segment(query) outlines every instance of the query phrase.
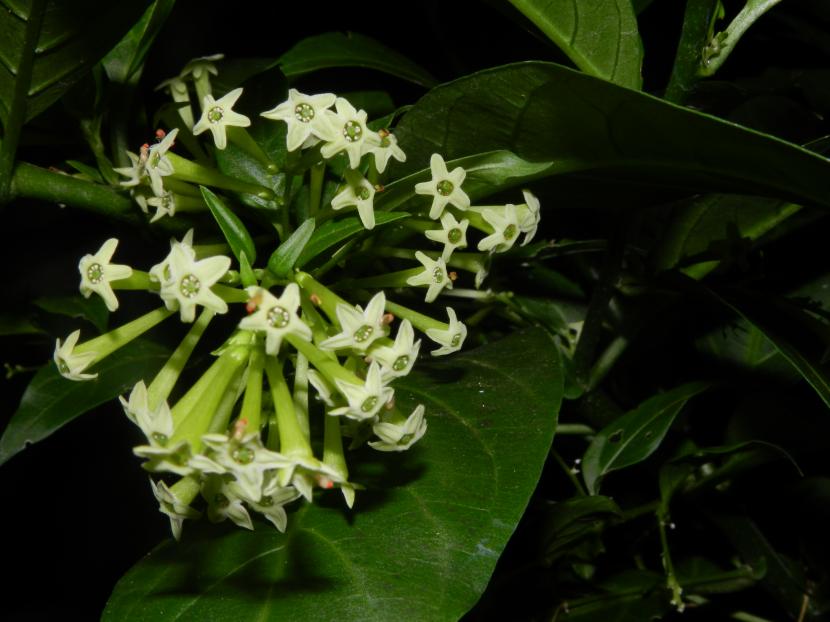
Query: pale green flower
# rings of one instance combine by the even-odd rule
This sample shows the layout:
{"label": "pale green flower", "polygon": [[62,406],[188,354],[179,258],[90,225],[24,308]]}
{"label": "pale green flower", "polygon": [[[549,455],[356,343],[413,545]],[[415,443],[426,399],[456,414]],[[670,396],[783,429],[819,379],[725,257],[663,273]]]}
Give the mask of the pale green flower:
{"label": "pale green flower", "polygon": [[207,516],[210,521],[216,523],[229,519],[237,525],[250,530],[254,529],[249,513],[243,504],[243,500],[232,486],[234,482],[231,477],[219,475],[208,475],[202,485],[201,494],[208,503]]}
{"label": "pale green flower", "polygon": [[161,196],[164,191],[162,177],[174,174],[174,168],[170,160],[166,156],[167,151],[172,147],[179,130],[175,128],[165,135],[161,141],[149,147],[144,168],[145,172],[149,176],[151,185],[154,195]]}
{"label": "pale green flower", "polygon": [[394,393],[393,389],[384,385],[379,364],[374,360],[369,367],[364,384],[358,385],[338,379],[334,380],[337,388],[348,402],[348,406],[332,409],[329,414],[339,416],[344,416],[357,421],[361,421],[373,418],[384,405],[392,399]]}
{"label": "pale green flower", "polygon": [[85,352],[77,355],[73,351],[80,336],[80,330],[76,330],[70,334],[62,345],[60,339],[57,339],[53,358],[58,370],[63,377],[72,380],[78,381],[89,380],[97,377],[98,373],[92,374],[83,373],[87,367],[95,361],[96,357],[96,352]]}
{"label": "pale green flower", "polygon": [[454,250],[458,248],[463,248],[467,247],[466,232],[469,225],[469,220],[463,218],[460,222],[449,212],[445,212],[441,217],[441,221],[442,229],[430,230],[425,231],[425,236],[430,240],[444,244],[442,255],[442,259],[446,262],[449,260]]}
{"label": "pale green flower", "polygon": [[334,389],[321,373],[313,369],[308,369],[307,376],[309,382],[317,391],[319,399],[327,406],[331,408],[335,406],[332,396]]}
{"label": "pale green flower", "polygon": [[426,336],[443,347],[431,351],[431,356],[437,356],[446,355],[460,350],[467,336],[467,328],[463,323],[458,321],[454,310],[450,307],[446,307],[449,318],[449,323],[447,329],[438,329],[432,328],[426,330]]}
{"label": "pale green flower", "polygon": [[192,322],[195,318],[196,305],[201,305],[222,315],[228,311],[227,303],[209,289],[226,273],[231,264],[230,258],[223,256],[210,257],[199,261],[195,261],[195,253],[190,245],[174,242],[170,253],[166,259],[152,268],[149,273],[159,280],[161,286],[159,294],[169,310],[180,310],[181,322]]}
{"label": "pale green flower", "polygon": [[226,128],[231,126],[240,127],[247,127],[252,124],[249,118],[233,111],[232,108],[243,92],[243,88],[238,88],[229,92],[218,100],[214,99],[212,95],[206,94],[203,99],[202,115],[199,121],[193,126],[193,134],[198,135],[207,130],[211,131],[216,147],[221,150],[225,149],[227,145],[227,137]]}
{"label": "pale green flower", "polygon": [[[182,78],[178,76],[164,81],[157,86],[155,90],[159,90],[166,89],[175,103],[178,111],[183,121],[189,129],[193,127],[194,121],[192,110],[190,104],[190,98],[188,88],[186,83]],[[217,73],[214,66],[214,73]]]}
{"label": "pale green flower", "polygon": [[236,482],[246,498],[258,498],[262,493],[266,471],[287,467],[292,465],[291,461],[281,454],[269,450],[263,447],[258,430],[240,439],[223,434],[208,434],[201,438],[206,447],[205,452],[190,459],[190,466],[204,473],[233,475]]}
{"label": "pale green flower", "polygon": [[503,206],[494,206],[481,210],[481,214],[485,221],[494,229],[493,233],[479,241],[477,248],[481,251],[498,252],[506,252],[514,245],[521,231],[521,225],[519,217],[519,211],[515,205],[509,204]]}
{"label": "pale green flower", "polygon": [[367,114],[364,110],[357,111],[345,98],[337,98],[335,104],[336,112],[325,111],[334,132],[331,139],[327,140],[321,149],[321,155],[327,159],[343,151],[347,152],[351,169],[358,169],[361,157],[380,144],[380,139],[377,133],[370,130],[366,124]]}
{"label": "pale green flower", "polygon": [[433,302],[444,288],[452,289],[452,282],[448,274],[446,264],[443,258],[439,258],[435,261],[421,251],[416,251],[415,255],[418,260],[424,266],[424,271],[407,279],[407,284],[414,286],[424,285],[428,287],[425,302]]}
{"label": "pale green flower", "polygon": [[384,312],[386,301],[384,292],[380,291],[372,298],[364,311],[360,306],[354,307],[347,304],[337,304],[336,313],[341,329],[340,333],[329,338],[320,343],[319,348],[327,350],[335,350],[351,348],[363,353],[376,339],[385,336],[386,328],[384,321]]}
{"label": "pale green flower", "polygon": [[390,157],[400,162],[406,162],[406,156],[403,150],[398,146],[397,139],[392,133],[387,130],[382,130],[378,132],[379,145],[371,148],[367,152],[374,155],[375,167],[379,174],[384,172]]}
{"label": "pale green flower", "polygon": [[257,310],[253,313],[240,321],[239,326],[243,329],[258,331],[264,331],[266,335],[266,352],[271,355],[277,355],[284,335],[293,335],[309,342],[312,338],[311,329],[298,317],[297,310],[300,304],[300,294],[298,284],[290,283],[285,288],[280,297],[275,297],[268,291],[260,287],[252,286],[246,289],[250,298],[257,306]]}
{"label": "pale green flower", "polygon": [[414,191],[418,194],[434,196],[429,215],[431,219],[436,220],[441,216],[447,204],[450,204],[461,210],[467,210],[470,205],[470,199],[461,187],[467,172],[461,167],[456,167],[452,172],[448,172],[444,159],[440,154],[434,153],[430,158],[431,181],[416,184]]}
{"label": "pale green flower", "polygon": [[161,196],[155,196],[146,200],[147,205],[152,206],[156,208],[156,212],[150,221],[152,223],[157,221],[163,217],[168,216],[172,217],[175,213],[176,209],[176,201],[174,193],[170,191],[164,191]]}
{"label": "pale green flower", "polygon": [[297,499],[301,495],[292,487],[266,486],[267,491],[254,498],[247,497],[243,489],[235,482],[230,482],[227,489],[240,496],[250,508],[260,513],[275,526],[278,531],[285,532],[287,525],[287,516],[283,506]]}
{"label": "pale green flower", "polygon": [[127,180],[119,182],[123,187],[133,187],[139,185],[146,173],[145,168],[145,162],[136,154],[127,150],[126,153],[131,163],[130,167],[121,167],[113,169],[115,172],[128,178]]}
{"label": "pale green flower", "polygon": [[118,309],[119,304],[109,282],[129,278],[132,274],[132,268],[126,265],[111,264],[110,261],[118,245],[118,240],[114,238],[109,238],[94,255],[87,254],[79,261],[79,269],[81,276],[80,291],[85,298],[89,298],[92,293],[97,293],[104,301],[109,311],[113,312]]}
{"label": "pale green flower", "polygon": [[525,237],[521,245],[523,246],[529,243],[536,234],[541,217],[540,203],[537,197],[528,190],[524,189],[522,191],[526,204],[518,206],[520,211],[520,231],[525,233]]}
{"label": "pale green flower", "polygon": [[223,59],[225,54],[218,53],[213,55],[198,57],[189,61],[185,67],[181,70],[180,77],[183,78],[192,75],[194,80],[200,80],[208,78],[211,75],[218,75],[218,71],[214,63]]}
{"label": "pale green flower", "polygon": [[174,424],[171,411],[166,401],[162,400],[156,409],[152,410],[149,405],[147,387],[142,379],[133,387],[128,400],[119,395],[119,399],[128,418],[141,429],[152,446],[166,447],[174,431]]}
{"label": "pale green flower", "polygon": [[374,424],[372,429],[380,440],[368,442],[369,446],[377,450],[386,452],[406,450],[423,437],[427,428],[427,424],[424,418],[424,406],[419,404],[407,419],[395,422],[380,421]]}
{"label": "pale green flower", "polygon": [[176,540],[180,539],[182,531],[182,524],[185,519],[194,519],[199,517],[200,513],[191,508],[188,504],[182,502],[163,481],[156,483],[151,479],[150,481],[154,495],[159,504],[159,510],[169,517],[173,535]]}
{"label": "pale green flower", "polygon": [[373,201],[376,191],[373,185],[357,171],[350,170],[345,173],[347,183],[344,189],[332,199],[331,206],[333,210],[339,210],[348,206],[356,207],[363,226],[368,230],[373,229],[375,225],[375,217],[373,205]]}
{"label": "pale green flower", "polygon": [[289,90],[289,99],[271,110],[261,113],[261,116],[274,120],[281,120],[286,122],[287,126],[286,142],[288,151],[293,151],[301,147],[312,137],[320,140],[329,141],[334,139],[335,129],[331,126],[328,115],[323,112],[327,110],[335,103],[336,95],[327,93],[309,96],[302,93],[293,88]]}
{"label": "pale green flower", "polygon": [[414,341],[414,330],[410,321],[405,318],[400,324],[393,346],[378,346],[370,352],[371,359],[380,362],[383,381],[388,381],[393,378],[407,375],[413,367],[419,352],[421,341]]}

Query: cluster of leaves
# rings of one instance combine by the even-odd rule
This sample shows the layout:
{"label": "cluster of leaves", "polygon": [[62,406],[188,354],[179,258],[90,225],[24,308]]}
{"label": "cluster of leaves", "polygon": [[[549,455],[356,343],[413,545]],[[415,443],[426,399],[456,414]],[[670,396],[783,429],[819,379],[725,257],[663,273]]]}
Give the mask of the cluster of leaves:
{"label": "cluster of leaves", "polygon": [[[777,7],[738,42],[748,25],[777,2],[687,1],[684,13],[665,0],[574,2],[514,0],[507,14],[554,44],[540,52],[577,68],[541,61],[503,65],[441,84],[410,60],[368,37],[327,34],[304,40],[278,58],[238,61],[232,82],[274,101],[268,92],[332,67],[367,67],[430,90],[397,117],[396,135],[409,158],[394,169],[397,177],[423,175],[422,166],[436,151],[469,171],[465,188],[475,200],[532,181],[541,198],[548,239],[512,252],[493,265],[494,295],[478,318],[480,348],[412,374],[398,389],[403,406],[425,401],[433,415],[424,447],[390,465],[365,460],[353,479],[367,484],[366,502],[351,515],[324,505],[306,506],[290,515],[287,533],[197,530],[180,545],[163,543],[124,576],[107,604],[104,619],[393,619],[468,619],[640,620],[654,619],[820,620],[828,612],[826,523],[829,475],[826,464],[830,383],[824,363],[829,334],[826,261],[805,257],[806,249],[822,246],[823,213],[830,205],[830,163],[821,155],[829,98],[825,70],[813,68],[828,59],[829,39],[815,24],[830,24],[830,12],[819,2]],[[33,199],[64,203],[126,224],[140,222],[128,198],[112,186],[112,157],[124,152],[131,129],[121,114],[154,85],[141,82],[145,58],[173,3],[108,10],[93,0],[61,12],[62,3],[3,1],[0,32],[12,33],[0,74],[0,198],[12,197],[5,214]],[[164,362],[164,347],[146,340],[116,356],[91,390],[66,387],[48,366],[36,374],[0,442],[3,461],[126,388]],[[18,149],[20,130],[94,66],[63,104],[76,118],[90,156],[69,155],[74,178],[27,164],[19,156],[33,152],[39,164],[61,165],[30,147]],[[98,306],[41,298],[37,317],[19,308],[3,314],[3,332],[20,340],[65,333],[55,312],[85,317],[102,330],[108,315]],[[276,272],[338,250],[360,231],[356,220],[319,228],[300,248],[282,246],[271,256]],[[670,39],[677,52],[670,76],[661,76],[640,41],[668,15],[683,23]],[[784,56],[785,68],[770,69],[740,58],[744,46],[788,45],[799,38],[806,43]],[[226,174],[251,181],[264,179],[256,163],[229,149],[220,162]],[[349,96],[375,116],[396,112],[389,93],[373,91]],[[243,193],[238,199],[261,223],[280,222],[279,207]],[[387,187],[382,204],[393,207],[410,197],[412,183]],[[731,65],[749,67],[753,78],[703,79]],[[87,18],[111,20],[106,37],[82,36]],[[284,136],[254,136],[270,151]],[[139,226],[143,239],[166,238]],[[658,95],[642,93],[643,78]]]}

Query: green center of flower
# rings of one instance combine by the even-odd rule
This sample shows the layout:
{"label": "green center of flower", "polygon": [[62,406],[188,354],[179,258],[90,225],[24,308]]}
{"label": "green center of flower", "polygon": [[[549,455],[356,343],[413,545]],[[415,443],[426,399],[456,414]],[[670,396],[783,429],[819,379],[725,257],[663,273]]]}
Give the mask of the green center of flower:
{"label": "green center of flower", "polygon": [[517,227],[513,224],[509,224],[505,229],[503,235],[506,240],[509,240],[515,237],[517,233]]}
{"label": "green center of flower", "polygon": [[161,154],[157,152],[153,152],[153,153],[149,160],[151,166],[155,168],[156,167],[157,167],[160,162],[161,158]]}
{"label": "green center of flower", "polygon": [[162,274],[163,278],[166,282],[170,280],[172,275],[169,264],[165,263],[162,268]]}
{"label": "green center of flower", "polygon": [[104,275],[104,270],[102,265],[98,263],[93,263],[88,267],[87,272],[87,277],[89,281],[93,284],[98,284],[103,281]]}
{"label": "green center of flower", "polygon": [[224,112],[222,108],[218,106],[215,106],[208,111],[207,116],[208,121],[213,124],[220,122],[224,116]]}
{"label": "green center of flower", "polygon": [[457,347],[460,345],[461,339],[461,335],[460,333],[456,333],[453,337],[451,341],[452,348],[453,347]]}
{"label": "green center of flower", "polygon": [[443,196],[448,196],[452,193],[454,189],[454,185],[451,181],[447,180],[442,180],[436,185],[436,189],[439,194]]}
{"label": "green center of flower", "polygon": [[444,279],[444,274],[442,270],[438,265],[433,270],[432,274],[434,283],[442,283]]}
{"label": "green center of flower", "polygon": [[239,464],[244,465],[250,464],[254,460],[255,454],[254,450],[246,447],[238,447],[232,451],[231,456],[233,460]]}
{"label": "green center of flower", "polygon": [[364,342],[370,338],[373,333],[373,327],[366,325],[362,325],[354,334],[354,340],[359,343]]}
{"label": "green center of flower", "polygon": [[213,502],[215,506],[222,509],[227,507],[231,504],[229,500],[224,494],[218,493],[214,496]]}
{"label": "green center of flower", "polygon": [[199,292],[201,287],[201,283],[197,277],[191,273],[183,277],[180,283],[180,291],[183,296],[187,298],[194,298]]}
{"label": "green center of flower", "polygon": [[157,444],[162,447],[166,446],[169,440],[165,434],[159,432],[155,432],[151,434],[151,439]]}
{"label": "green center of flower", "polygon": [[270,507],[274,505],[274,501],[272,496],[268,495],[264,495],[261,499],[260,498],[259,505],[265,507]]}
{"label": "green center of flower", "polygon": [[390,136],[383,136],[381,139],[380,146],[383,148],[387,148],[391,146],[391,141],[389,137]]}
{"label": "green center of flower", "polygon": [[370,190],[366,187],[365,186],[361,186],[357,194],[360,199],[364,201],[368,200],[370,198],[371,194]]}
{"label": "green center of flower", "polygon": [[392,369],[397,372],[400,372],[406,369],[410,361],[409,356],[405,355],[401,355],[393,362]]}
{"label": "green center of flower", "polygon": [[454,228],[449,231],[447,236],[449,241],[453,244],[457,244],[461,240],[463,235],[462,231],[458,228]]}
{"label": "green center of flower", "polygon": [[378,402],[378,398],[375,396],[370,396],[364,400],[361,406],[361,410],[367,413],[372,411],[376,406]]}
{"label": "green center of flower", "polygon": [[275,328],[285,328],[289,324],[291,317],[289,312],[281,306],[274,306],[267,314],[267,321],[269,325]]}
{"label": "green center of flower", "polygon": [[346,123],[343,128],[343,134],[345,138],[348,142],[355,142],[359,140],[362,136],[363,131],[362,127],[360,123],[352,120]]}
{"label": "green center of flower", "polygon": [[397,444],[402,445],[406,445],[410,443],[414,436],[415,435],[411,433],[409,434],[405,434],[399,439]]}
{"label": "green center of flower", "polygon": [[315,116],[315,112],[313,107],[307,103],[299,103],[295,108],[295,118],[299,121],[303,123],[309,123]]}
{"label": "green center of flower", "polygon": [[70,373],[70,369],[69,367],[63,359],[59,359],[57,365],[60,372],[66,374],[66,373]]}

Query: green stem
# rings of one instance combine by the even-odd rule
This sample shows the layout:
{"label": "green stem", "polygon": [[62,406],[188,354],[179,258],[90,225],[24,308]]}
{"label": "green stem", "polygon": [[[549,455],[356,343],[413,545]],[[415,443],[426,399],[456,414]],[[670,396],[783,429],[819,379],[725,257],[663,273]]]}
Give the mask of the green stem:
{"label": "green stem", "polygon": [[323,374],[332,385],[336,385],[335,380],[340,380],[354,384],[362,385],[363,381],[352,372],[346,369],[342,366],[334,359],[311,343],[289,334],[285,337],[297,351],[303,354],[314,367]]}
{"label": "green stem", "polygon": [[148,398],[150,409],[154,412],[161,402],[167,400],[181,373],[204,332],[215,314],[212,310],[204,309],[185,337],[162,368],[157,374],[148,388]]}
{"label": "green stem", "polygon": [[671,603],[677,610],[682,612],[684,608],[682,593],[682,589],[677,579],[674,569],[667,537],[666,526],[668,519],[668,512],[664,505],[661,504],[656,511],[656,515],[662,552],[662,558],[663,566],[665,571],[667,588],[671,590],[672,594],[672,599]]}
{"label": "green stem", "polygon": [[261,419],[261,414],[263,374],[265,359],[264,351],[261,346],[252,347],[248,367],[248,374],[244,398],[239,417],[247,422],[247,431],[252,432],[259,432],[262,424]]}
{"label": "green stem", "polygon": [[339,304],[351,306],[351,305],[313,278],[310,274],[303,272],[298,272],[295,276],[296,283],[310,296],[316,296],[315,305],[320,306],[332,322],[339,326],[336,313],[336,309]]}
{"label": "green stem", "polygon": [[78,345],[73,351],[77,354],[93,351],[96,355],[94,362],[98,362],[144,333],[171,315],[173,312],[161,307],[144,315],[105,334]]}
{"label": "green stem", "polygon": [[14,83],[8,115],[3,125],[4,136],[0,148],[0,205],[7,203],[14,195],[11,187],[12,177],[20,135],[27,116],[27,101],[34,64],[35,53],[48,0],[32,0],[30,4],[23,39],[11,48],[21,50],[19,66],[14,74]]}
{"label": "green stem", "polygon": [[217,171],[181,157],[169,151],[166,156],[172,164],[174,171],[173,177],[180,180],[243,193],[253,194],[264,200],[273,200],[275,196],[271,190],[263,186],[242,181],[222,174]]}
{"label": "green stem", "polygon": [[[703,77],[713,76],[723,64],[734,49],[740,39],[754,22],[758,20],[761,16],[782,0],[748,0],[743,8],[724,31],[715,35],[707,47],[709,53],[704,52],[703,59],[699,69],[699,75]],[[712,50],[713,46],[717,46],[716,50]]]}
{"label": "green stem", "polygon": [[313,453],[310,445],[305,436],[297,418],[291,393],[283,374],[283,360],[269,357],[265,367],[276,413],[281,453],[287,456],[298,457],[313,457]]}
{"label": "green stem", "polygon": [[314,217],[318,212],[322,199],[323,188],[325,172],[326,167],[325,162],[320,162],[312,166],[310,170],[309,203],[309,217]]}
{"label": "green stem", "polygon": [[307,441],[310,441],[309,416],[309,404],[308,400],[309,392],[308,372],[309,368],[309,363],[307,358],[299,352],[296,357],[293,399],[299,424]]}
{"label": "green stem", "polygon": [[586,496],[587,492],[580,481],[571,469],[565,462],[558,452],[551,450],[550,454],[561,468],[576,490],[579,496]]}
{"label": "green stem", "polygon": [[366,277],[341,281],[340,285],[349,289],[356,288],[397,288],[408,287],[408,279],[412,278],[424,273],[424,267],[419,267],[368,277]]}
{"label": "green stem", "polygon": [[10,192],[12,198],[25,197],[86,209],[120,221],[138,225],[143,221],[132,207],[132,200],[110,187],[82,180],[66,175],[49,171],[23,162],[17,164],[12,176]]}
{"label": "green stem", "polygon": [[425,333],[427,329],[448,330],[450,326],[447,324],[393,302],[386,300],[385,310],[399,318],[409,320],[415,328]]}

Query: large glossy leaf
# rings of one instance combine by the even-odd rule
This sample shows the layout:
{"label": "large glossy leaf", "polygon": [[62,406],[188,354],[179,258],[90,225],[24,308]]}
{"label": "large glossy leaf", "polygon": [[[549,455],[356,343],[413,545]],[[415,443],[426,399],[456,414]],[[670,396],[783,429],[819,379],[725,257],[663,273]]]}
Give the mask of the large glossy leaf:
{"label": "large glossy leaf", "polygon": [[210,210],[223,233],[237,260],[241,261],[241,256],[243,252],[250,264],[254,264],[256,257],[256,251],[253,239],[242,221],[219,197],[206,187],[200,186],[202,195]]}
{"label": "large glossy leaf", "polygon": [[477,601],[535,486],[552,440],[562,393],[562,377],[556,349],[544,333],[536,329],[431,365],[403,380],[395,396],[405,409],[424,402],[430,428],[419,446],[404,454],[387,455],[362,451],[349,459],[355,470],[350,479],[367,484],[367,490],[358,493],[353,514],[340,509],[342,499],[305,506],[290,514],[286,535],[260,523],[255,531],[223,530],[213,526],[187,531],[180,546],[167,541],[134,567],[117,585],[102,619],[144,621],[223,619],[317,621],[456,620]]}
{"label": "large glossy leaf", "polygon": [[[136,21],[147,6],[147,2],[136,0],[114,3],[103,0],[76,0],[72,2],[48,1],[38,36],[32,41],[25,41],[25,33],[31,7],[37,3],[24,0],[1,0],[0,5],[0,120],[5,125],[13,105],[25,107],[25,119],[30,119],[56,101],[117,42]],[[18,72],[22,58],[34,47],[34,61],[29,73]],[[24,97],[19,101],[14,101],[18,81],[24,81]]]}
{"label": "large glossy leaf", "polygon": [[294,77],[324,69],[336,67],[363,67],[383,72],[426,87],[434,86],[437,82],[429,73],[404,55],[367,36],[356,33],[341,33],[333,32],[307,38],[301,41],[282,55],[278,61],[283,72],[288,77]]}
{"label": "large glossy leaf", "polygon": [[588,491],[593,495],[598,491],[601,478],[608,473],[643,461],[657,449],[674,420],[688,400],[706,389],[709,385],[702,383],[689,383],[653,397],[640,404],[637,408],[627,413],[607,426],[596,435],[583,456],[582,463],[583,477]]}
{"label": "large glossy leaf", "polygon": [[70,381],[62,377],[51,362],[37,372],[23,395],[20,405],[0,438],[0,465],[30,444],[42,440],[80,415],[128,390],[140,379],[149,377],[163,365],[170,353],[168,349],[144,339],[139,339],[126,345],[92,369],[100,374],[97,379],[83,382]]}
{"label": "large glossy leaf", "polygon": [[297,261],[313,234],[315,229],[315,219],[309,218],[302,223],[274,252],[269,259],[268,264],[269,269],[276,277],[283,278],[290,276]]}
{"label": "large glossy leaf", "polygon": [[586,191],[600,179],[625,186],[633,183],[696,192],[707,190],[743,192],[787,198],[795,202],[830,206],[830,160],[779,139],[550,63],[526,62],[486,70],[433,89],[405,114],[395,131],[408,157],[404,164],[396,163],[392,173],[405,174],[424,169],[435,151],[449,160],[496,150],[509,150],[525,161],[551,164],[546,174],[591,173],[592,180],[571,182]]}
{"label": "large glossy leaf", "polygon": [[640,38],[635,13],[630,0],[593,0],[587,3],[576,0],[510,0],[513,5],[527,17],[571,59],[577,67],[590,74],[630,88],[639,89],[642,83],[641,70],[643,47]]}

